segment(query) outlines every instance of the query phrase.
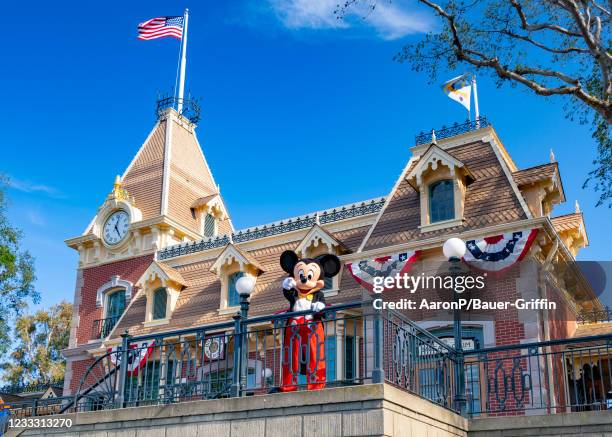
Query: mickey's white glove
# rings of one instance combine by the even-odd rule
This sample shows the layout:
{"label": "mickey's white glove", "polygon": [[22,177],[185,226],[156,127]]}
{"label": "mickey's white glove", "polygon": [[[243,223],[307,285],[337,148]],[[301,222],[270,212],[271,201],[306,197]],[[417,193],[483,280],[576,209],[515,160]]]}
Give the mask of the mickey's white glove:
{"label": "mickey's white glove", "polygon": [[311,307],[313,311],[318,312],[322,311],[326,306],[323,302],[314,302]]}
{"label": "mickey's white glove", "polygon": [[296,287],[296,282],[293,278],[289,277],[284,279],[282,285],[283,289],[288,290],[290,290]]}

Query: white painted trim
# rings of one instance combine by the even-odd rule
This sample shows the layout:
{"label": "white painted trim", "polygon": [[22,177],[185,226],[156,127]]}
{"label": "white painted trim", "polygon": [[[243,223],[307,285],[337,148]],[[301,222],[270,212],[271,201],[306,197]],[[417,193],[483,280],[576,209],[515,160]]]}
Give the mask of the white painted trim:
{"label": "white painted trim", "polygon": [[87,235],[92,228],[98,217],[97,213],[92,220],[90,222],[83,233],[80,235],[83,236]]}
{"label": "white painted trim", "polygon": [[[123,173],[121,179],[122,181],[133,166],[137,159],[140,155],[146,144],[147,144],[160,124],[158,120],[155,124],[153,128],[147,136],[144,142],[143,142],[126,169]],[[94,217],[81,235],[87,235],[89,231],[92,227],[95,222],[96,222],[98,215],[94,216]]]}
{"label": "white painted trim", "polygon": [[419,228],[421,233],[429,232],[459,226],[463,224],[463,218],[455,218],[452,219],[436,222],[424,225],[420,225]]}
{"label": "white painted trim", "polygon": [[205,165],[206,168],[208,172],[214,187],[218,187],[215,181],[213,173],[211,171],[203,151],[199,142],[198,138],[194,129],[192,132],[194,138],[199,151],[204,161]]}
{"label": "white painted trim", "polygon": [[[466,328],[473,327],[481,327],[482,329],[484,343],[481,348],[496,346],[495,337],[495,322],[491,320],[467,320],[462,322],[462,327]],[[416,322],[418,326],[429,331],[436,329],[440,329],[453,328],[453,321],[439,320],[428,320],[424,321],[420,321]]]}
{"label": "white painted trim", "polygon": [[174,122],[174,117],[172,113],[168,111],[166,119],[166,127],[164,149],[163,174],[161,207],[160,214],[167,215],[168,205],[170,174],[170,167],[172,148],[171,150],[172,138],[172,130]]}
{"label": "white painted trim", "polygon": [[407,163],[404,168],[392,189],[390,193],[386,199],[384,205],[378,213],[378,215],[376,219],[368,231],[359,247],[355,253],[359,253],[363,250],[373,231],[376,227],[380,219],[385,211],[398,188],[401,183],[405,178],[408,170],[417,157],[412,156]]}
{"label": "white painted trim", "polygon": [[407,181],[413,178],[417,178],[417,185],[421,185],[422,181],[421,180],[422,174],[428,169],[430,164],[432,165],[432,170],[435,171],[438,167],[441,164],[449,168],[452,175],[455,168],[464,168],[464,163],[460,161],[436,145],[432,145],[428,150],[419,160],[418,164],[414,168],[406,177]]}
{"label": "white painted trim", "polygon": [[512,173],[508,167],[505,159],[503,159],[500,147],[497,141],[493,135],[489,135],[482,138],[483,143],[489,143],[491,146],[507,178],[516,196],[528,219],[532,219],[533,217],[520,191],[513,178]]}
{"label": "white painted trim", "polygon": [[480,237],[484,235],[495,235],[515,230],[519,230],[531,227],[536,228],[542,228],[548,226],[547,221],[549,221],[547,217],[538,217],[540,218],[527,219],[511,222],[498,224],[493,226],[482,228],[477,228],[451,234],[445,234],[430,238],[421,240],[415,240],[403,243],[371,249],[363,252],[357,252],[340,256],[340,258],[343,263],[360,260],[365,258],[411,250],[424,250],[439,247],[441,247],[448,238],[457,237],[465,240]]}
{"label": "white painted trim", "polygon": [[120,275],[114,275],[108,282],[104,284],[97,290],[96,295],[96,307],[103,307],[104,301],[104,296],[110,291],[119,288],[125,289],[125,297],[126,301],[131,299],[132,294],[133,284],[129,281],[120,279]]}
{"label": "white painted trim", "polygon": [[122,181],[127,174],[131,169],[142,152],[145,146],[149,141],[154,133],[157,129],[159,127],[160,123],[161,122],[157,121],[145,140],[141,145],[139,149],[124,172],[121,178]]}
{"label": "white painted trim", "polygon": [[306,256],[305,253],[308,248],[312,245],[316,247],[320,244],[326,245],[330,252],[336,247],[340,246],[340,244],[337,240],[318,224],[315,224],[309,231],[306,235],[302,240],[295,250],[296,253],[300,254],[304,257]]}

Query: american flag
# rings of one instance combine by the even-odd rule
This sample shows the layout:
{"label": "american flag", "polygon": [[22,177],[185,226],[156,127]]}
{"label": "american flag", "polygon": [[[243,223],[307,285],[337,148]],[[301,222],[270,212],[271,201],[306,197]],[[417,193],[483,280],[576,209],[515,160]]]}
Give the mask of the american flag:
{"label": "american flag", "polygon": [[180,16],[173,16],[169,17],[159,17],[148,20],[138,25],[138,39],[143,40],[150,40],[165,37],[174,37],[180,39],[182,38],[183,26],[184,17]]}

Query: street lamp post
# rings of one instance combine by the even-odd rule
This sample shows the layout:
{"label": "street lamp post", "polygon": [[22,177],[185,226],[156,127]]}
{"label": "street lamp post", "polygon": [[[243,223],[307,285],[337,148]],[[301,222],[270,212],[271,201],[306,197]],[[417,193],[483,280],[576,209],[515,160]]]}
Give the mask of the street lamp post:
{"label": "street lamp post", "polygon": [[[464,358],[464,352],[462,346],[461,312],[459,308],[459,294],[454,286],[453,288],[454,310],[454,323],[453,327],[455,351],[456,351],[455,388],[455,393],[454,400],[455,408],[459,411],[461,415],[465,416],[467,403],[465,391]],[[443,252],[445,257],[448,258],[450,265],[450,273],[454,278],[462,271],[459,263],[466,251],[466,246],[462,239],[456,238],[450,238],[443,244]]]}
{"label": "street lamp post", "polygon": [[239,372],[240,378],[240,390],[243,395],[246,391],[247,385],[248,363],[248,343],[247,322],[249,306],[249,299],[255,284],[255,278],[248,276],[243,276],[236,281],[236,289],[240,297],[240,307],[241,311],[240,316],[240,337],[237,343],[240,343],[239,358],[239,363],[233,362],[235,367],[238,363],[240,368],[233,370]]}

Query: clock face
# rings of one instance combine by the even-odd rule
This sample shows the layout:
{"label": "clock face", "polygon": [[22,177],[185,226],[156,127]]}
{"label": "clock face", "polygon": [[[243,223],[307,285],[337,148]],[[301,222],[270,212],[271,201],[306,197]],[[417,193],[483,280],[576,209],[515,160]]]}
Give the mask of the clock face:
{"label": "clock face", "polygon": [[115,212],[109,216],[104,225],[103,230],[103,237],[105,242],[109,245],[115,245],[122,241],[128,233],[129,223],[129,215],[124,211],[120,210]]}

